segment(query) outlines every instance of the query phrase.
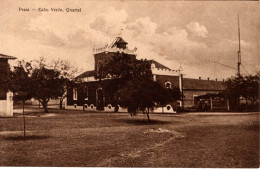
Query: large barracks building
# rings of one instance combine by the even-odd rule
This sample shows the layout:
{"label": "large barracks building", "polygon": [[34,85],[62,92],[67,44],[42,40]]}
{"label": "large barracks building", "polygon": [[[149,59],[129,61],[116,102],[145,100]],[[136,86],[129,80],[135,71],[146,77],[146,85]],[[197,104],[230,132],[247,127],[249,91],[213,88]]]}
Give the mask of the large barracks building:
{"label": "large barracks building", "polygon": [[[95,70],[87,71],[76,77],[76,85],[68,87],[67,92],[67,98],[66,109],[75,109],[97,111],[111,111],[126,112],[127,110],[116,103],[114,96],[109,96],[106,92],[102,87],[109,79],[101,79],[101,80],[97,78],[100,72],[100,66],[103,61],[108,57],[109,57],[115,53],[121,53],[125,57],[131,57],[132,59],[136,59],[136,48],[132,50],[128,49],[127,45],[128,43],[124,41],[122,37],[117,37],[111,45],[106,45],[101,48],[94,48],[93,51],[95,62]],[[167,88],[178,87],[184,96],[182,99],[177,102],[166,105],[161,105],[155,108],[153,111],[159,113],[175,113],[178,107],[184,108],[197,107],[199,101],[197,98],[204,95],[211,94],[217,94],[225,89],[224,88],[223,82],[218,81],[214,80],[208,80],[183,78],[183,76],[180,70],[173,70],[161,64],[154,60],[149,60],[149,64],[150,62],[154,81],[158,81],[162,85]]]}

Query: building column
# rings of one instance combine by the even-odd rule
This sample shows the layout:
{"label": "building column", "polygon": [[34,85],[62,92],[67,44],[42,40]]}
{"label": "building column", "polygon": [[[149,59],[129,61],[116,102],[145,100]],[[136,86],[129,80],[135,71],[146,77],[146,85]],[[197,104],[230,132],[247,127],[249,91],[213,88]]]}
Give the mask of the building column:
{"label": "building column", "polygon": [[227,109],[229,112],[230,108],[229,103],[229,99],[227,99]]}
{"label": "building column", "polygon": [[183,95],[183,74],[179,74],[179,89],[182,95],[181,94],[180,106],[183,110],[184,106]]}

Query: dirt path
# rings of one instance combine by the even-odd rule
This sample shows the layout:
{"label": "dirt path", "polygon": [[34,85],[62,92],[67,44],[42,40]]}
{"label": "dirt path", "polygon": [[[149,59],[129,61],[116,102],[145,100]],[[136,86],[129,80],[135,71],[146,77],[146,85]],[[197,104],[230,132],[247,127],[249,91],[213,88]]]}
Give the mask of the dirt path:
{"label": "dirt path", "polygon": [[159,128],[157,129],[149,129],[144,131],[145,134],[150,133],[158,133],[156,134],[165,133],[170,133],[171,135],[171,137],[161,142],[153,144],[146,148],[140,149],[137,148],[129,152],[119,154],[118,156],[110,158],[108,158],[98,163],[97,167],[104,167],[104,166],[108,167],[112,167],[115,165],[112,165],[116,162],[124,160],[129,160],[133,162],[135,158],[138,158],[144,155],[150,155],[150,158],[154,158],[154,153],[152,153],[161,147],[165,146],[174,140],[178,138],[182,138],[186,136],[182,133],[178,132],[174,130],[170,130],[165,128]]}

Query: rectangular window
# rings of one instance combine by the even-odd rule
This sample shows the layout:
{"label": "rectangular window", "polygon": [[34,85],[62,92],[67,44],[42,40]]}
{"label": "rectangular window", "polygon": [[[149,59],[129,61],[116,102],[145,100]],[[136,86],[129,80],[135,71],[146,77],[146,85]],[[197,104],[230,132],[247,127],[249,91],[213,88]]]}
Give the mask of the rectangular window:
{"label": "rectangular window", "polygon": [[88,100],[88,87],[86,85],[84,88],[84,92],[85,100]]}
{"label": "rectangular window", "polygon": [[73,88],[73,100],[77,100],[78,95],[77,94],[77,88]]}

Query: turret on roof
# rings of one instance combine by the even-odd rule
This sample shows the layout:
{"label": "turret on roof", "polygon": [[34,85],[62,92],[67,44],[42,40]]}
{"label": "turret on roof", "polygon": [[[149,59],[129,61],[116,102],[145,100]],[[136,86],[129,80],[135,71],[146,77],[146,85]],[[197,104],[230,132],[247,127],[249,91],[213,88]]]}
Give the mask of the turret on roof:
{"label": "turret on roof", "polygon": [[136,55],[136,52],[137,48],[133,48],[135,49],[133,50],[128,49],[127,44],[128,44],[121,36],[117,36],[119,37],[116,37],[114,41],[108,46],[107,44],[103,47],[94,47],[93,49],[93,53],[95,54],[104,52],[108,53],[106,52],[114,52],[114,53],[118,52],[127,54],[132,55]]}
{"label": "turret on roof", "polygon": [[127,44],[129,44],[121,37],[116,37],[116,38],[109,47],[112,48],[116,47],[120,49],[123,48],[121,49],[126,49],[127,48]]}

